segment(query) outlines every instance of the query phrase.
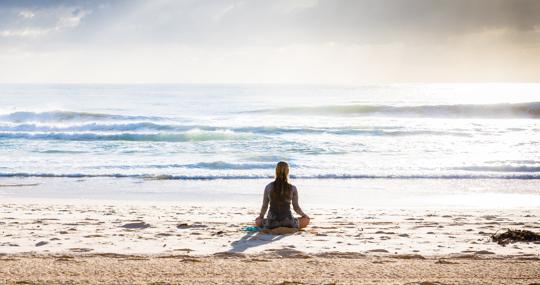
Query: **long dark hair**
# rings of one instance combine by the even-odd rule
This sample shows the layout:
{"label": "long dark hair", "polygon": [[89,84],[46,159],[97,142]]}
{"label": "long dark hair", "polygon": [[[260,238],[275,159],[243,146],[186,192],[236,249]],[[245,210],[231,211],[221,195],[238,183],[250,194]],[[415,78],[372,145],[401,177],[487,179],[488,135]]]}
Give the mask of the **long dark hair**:
{"label": "long dark hair", "polygon": [[271,192],[271,196],[272,200],[277,200],[281,201],[286,200],[291,200],[292,196],[291,184],[289,184],[288,179],[289,167],[287,163],[281,160],[276,166],[276,174],[273,186],[273,190]]}

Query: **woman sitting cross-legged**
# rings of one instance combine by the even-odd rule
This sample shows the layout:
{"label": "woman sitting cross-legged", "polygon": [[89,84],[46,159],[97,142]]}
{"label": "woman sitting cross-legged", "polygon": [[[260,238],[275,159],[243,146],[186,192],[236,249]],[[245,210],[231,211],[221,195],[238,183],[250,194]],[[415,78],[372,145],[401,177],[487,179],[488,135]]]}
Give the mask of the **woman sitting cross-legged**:
{"label": "woman sitting cross-legged", "polygon": [[[285,162],[281,161],[276,165],[276,175],[275,180],[267,185],[264,192],[263,202],[260,214],[255,221],[257,226],[267,229],[278,228],[276,227],[304,228],[309,224],[310,218],[303,212],[298,203],[298,192],[296,187],[288,182],[289,165]],[[302,217],[300,218],[293,218],[290,207],[291,203],[292,203],[294,211]],[[266,219],[263,218],[268,208],[270,204],[270,208]]]}

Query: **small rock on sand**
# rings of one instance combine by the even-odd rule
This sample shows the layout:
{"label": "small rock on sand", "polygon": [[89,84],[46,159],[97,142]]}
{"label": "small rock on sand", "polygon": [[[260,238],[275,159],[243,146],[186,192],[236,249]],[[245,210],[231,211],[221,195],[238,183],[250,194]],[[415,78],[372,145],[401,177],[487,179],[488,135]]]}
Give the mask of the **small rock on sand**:
{"label": "small rock on sand", "polygon": [[45,241],[41,241],[37,243],[36,242],[35,246],[38,247],[48,244],[49,243]]}
{"label": "small rock on sand", "polygon": [[474,252],[477,254],[495,254],[495,253],[490,251],[484,250],[481,250],[479,251]]}
{"label": "small rock on sand", "polygon": [[186,223],[179,223],[181,224],[177,224],[177,229],[181,229],[196,228],[204,228],[208,227],[206,225],[198,224],[194,224],[190,225]]}
{"label": "small rock on sand", "polygon": [[144,229],[150,227],[150,224],[143,222],[138,222],[134,223],[129,223],[125,224],[122,226],[121,227],[129,229]]}
{"label": "small rock on sand", "polygon": [[384,249],[372,249],[374,250],[369,250],[366,252],[377,253],[388,253],[388,251]]}

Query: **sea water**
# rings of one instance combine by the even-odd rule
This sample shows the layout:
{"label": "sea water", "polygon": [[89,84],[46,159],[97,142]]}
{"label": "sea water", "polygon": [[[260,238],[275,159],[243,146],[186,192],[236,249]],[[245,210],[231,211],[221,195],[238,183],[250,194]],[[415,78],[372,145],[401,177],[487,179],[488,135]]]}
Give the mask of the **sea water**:
{"label": "sea water", "polygon": [[[323,86],[231,85],[0,85],[0,176],[6,185],[28,181],[58,185],[84,180],[91,184],[98,181],[137,181],[129,192],[136,193],[142,184],[165,180],[172,193],[206,181],[205,190],[221,185],[264,184],[272,178],[275,165],[280,159],[290,163],[292,179],[312,185],[358,185],[367,184],[395,185],[390,190],[395,190],[399,185],[451,181],[464,185],[474,185],[486,180],[491,189],[497,185],[512,185],[512,191],[527,190],[529,194],[538,194],[540,176],[540,84],[396,84],[349,87]],[[392,180],[406,181],[401,183],[383,182]],[[472,187],[463,187],[464,191],[473,191]]]}

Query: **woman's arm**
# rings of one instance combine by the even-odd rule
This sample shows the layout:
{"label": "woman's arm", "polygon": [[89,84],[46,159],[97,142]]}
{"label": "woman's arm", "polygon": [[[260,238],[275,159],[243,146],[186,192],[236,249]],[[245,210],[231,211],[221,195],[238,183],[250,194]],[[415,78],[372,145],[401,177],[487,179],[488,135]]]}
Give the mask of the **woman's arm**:
{"label": "woman's arm", "polygon": [[296,187],[294,186],[292,186],[292,202],[293,208],[295,212],[303,217],[308,217],[302,210],[299,205],[298,200],[298,192]]}
{"label": "woman's arm", "polygon": [[271,189],[270,184],[268,184],[265,189],[263,196],[263,200],[261,209],[259,217],[260,218],[262,219],[266,213],[269,203],[269,194]]}

